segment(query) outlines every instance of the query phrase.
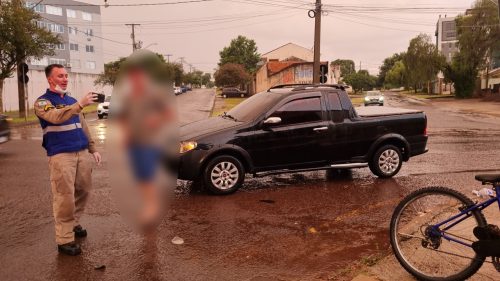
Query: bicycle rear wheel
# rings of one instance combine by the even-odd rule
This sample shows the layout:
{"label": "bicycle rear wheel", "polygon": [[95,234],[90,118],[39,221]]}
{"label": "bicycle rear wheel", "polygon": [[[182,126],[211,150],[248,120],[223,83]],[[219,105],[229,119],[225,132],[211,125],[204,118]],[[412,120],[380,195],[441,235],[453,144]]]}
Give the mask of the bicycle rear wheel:
{"label": "bicycle rear wheel", "polygon": [[[468,206],[475,205],[472,201],[464,195],[451,189],[443,187],[430,187],[415,191],[403,199],[394,211],[391,221],[390,230],[391,245],[396,257],[400,263],[407,271],[420,280],[442,281],[463,280],[473,275],[483,264],[485,257],[477,256],[472,248],[444,238],[439,234],[441,230],[453,223],[452,221],[440,227],[438,232],[432,226],[442,222],[458,214]],[[444,232],[448,236],[465,243],[471,244],[478,239],[472,234],[475,226],[486,226],[486,221],[482,213],[476,210],[471,213],[473,215]]]}

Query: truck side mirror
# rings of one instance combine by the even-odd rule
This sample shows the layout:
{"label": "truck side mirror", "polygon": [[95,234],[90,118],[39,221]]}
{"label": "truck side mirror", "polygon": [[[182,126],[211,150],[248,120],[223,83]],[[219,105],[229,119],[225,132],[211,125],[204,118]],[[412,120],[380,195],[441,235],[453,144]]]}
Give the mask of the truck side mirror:
{"label": "truck side mirror", "polygon": [[281,123],[282,121],[280,117],[270,117],[266,119],[263,123],[263,124],[267,125],[267,126]]}

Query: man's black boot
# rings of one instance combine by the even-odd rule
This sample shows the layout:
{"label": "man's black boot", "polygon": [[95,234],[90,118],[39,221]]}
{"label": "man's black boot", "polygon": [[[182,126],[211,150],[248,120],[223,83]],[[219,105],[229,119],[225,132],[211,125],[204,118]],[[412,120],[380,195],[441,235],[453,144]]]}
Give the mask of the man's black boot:
{"label": "man's black boot", "polygon": [[75,234],[75,237],[80,238],[86,237],[87,235],[87,231],[80,226],[82,225],[78,225],[74,227],[73,230]]}
{"label": "man's black boot", "polygon": [[63,245],[58,245],[58,249],[59,253],[62,253],[67,255],[74,256],[81,254],[81,250],[80,245],[75,243],[76,242],[69,242],[71,243],[61,244]]}

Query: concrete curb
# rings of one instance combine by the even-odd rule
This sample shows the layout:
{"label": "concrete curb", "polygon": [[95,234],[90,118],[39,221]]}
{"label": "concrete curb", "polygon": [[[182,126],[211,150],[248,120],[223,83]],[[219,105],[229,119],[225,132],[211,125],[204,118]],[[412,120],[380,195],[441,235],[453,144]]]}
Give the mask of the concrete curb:
{"label": "concrete curb", "polygon": [[217,95],[217,92],[215,91],[214,95],[213,95],[211,103],[212,103],[211,109],[210,110],[209,117],[211,117],[213,113],[215,107],[215,103]]}

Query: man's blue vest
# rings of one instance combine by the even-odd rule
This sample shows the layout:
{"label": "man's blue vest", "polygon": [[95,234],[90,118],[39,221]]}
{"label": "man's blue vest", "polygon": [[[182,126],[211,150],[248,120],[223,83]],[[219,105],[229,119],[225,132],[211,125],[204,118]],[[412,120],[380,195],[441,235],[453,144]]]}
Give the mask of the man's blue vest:
{"label": "man's blue vest", "polygon": [[[70,119],[60,124],[53,124],[39,117],[40,124],[43,130],[43,141],[42,146],[46,149],[48,157],[59,153],[72,152],[76,152],[88,148],[89,143],[80,123],[80,119],[78,115],[73,115]],[[53,92],[48,89],[46,93],[38,98],[50,101],[55,108],[62,108],[73,104],[77,102],[77,100],[65,94],[62,98],[58,93]]]}

